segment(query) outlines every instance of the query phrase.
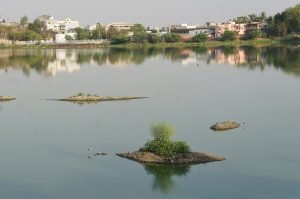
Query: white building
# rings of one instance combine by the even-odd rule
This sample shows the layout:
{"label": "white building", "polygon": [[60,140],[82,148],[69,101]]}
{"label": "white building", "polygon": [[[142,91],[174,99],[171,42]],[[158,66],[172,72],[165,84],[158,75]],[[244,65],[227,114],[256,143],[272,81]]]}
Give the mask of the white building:
{"label": "white building", "polygon": [[123,30],[130,30],[131,28],[131,26],[132,28],[134,24],[132,24],[121,22],[117,22],[119,23],[115,23],[109,24],[106,26],[107,31],[111,25],[112,26],[118,30],[118,31]]}
{"label": "white building", "polygon": [[67,31],[80,27],[79,21],[74,21],[69,18],[67,18],[63,20],[56,20],[51,16],[47,15],[43,15],[37,18],[37,19],[45,23],[47,30],[52,30],[55,32]]}
{"label": "white building", "polygon": [[209,38],[210,37],[213,37],[214,33],[215,35],[215,30],[211,28],[196,28],[198,29],[191,30],[189,31],[189,35],[191,36],[195,36],[199,34],[207,34]]}
{"label": "white building", "polygon": [[72,21],[72,20],[68,18],[64,20],[50,20],[46,21],[47,30],[52,30],[56,32],[63,31],[68,31],[72,29],[74,29],[80,27],[79,22],[80,21]]}

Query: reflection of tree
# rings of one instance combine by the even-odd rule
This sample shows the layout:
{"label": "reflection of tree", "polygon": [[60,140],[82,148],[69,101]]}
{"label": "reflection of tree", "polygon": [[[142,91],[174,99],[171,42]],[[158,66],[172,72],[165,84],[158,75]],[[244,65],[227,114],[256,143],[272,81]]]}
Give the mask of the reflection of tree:
{"label": "reflection of tree", "polygon": [[32,69],[37,70],[35,71],[40,72],[41,72],[47,69],[48,63],[51,61],[55,60],[57,58],[51,53],[46,53],[45,51],[41,50],[34,50],[25,49],[21,50],[9,50],[7,51],[3,50],[0,54],[1,55],[8,55],[6,56],[1,56],[0,59],[0,69],[3,68],[7,68],[22,69],[23,73],[29,76],[30,72],[29,68]]}
{"label": "reflection of tree", "polygon": [[289,74],[292,74],[299,77],[300,75],[300,48],[294,47],[278,47],[274,48],[268,47],[265,54],[266,56],[267,63],[270,64],[274,65],[274,67],[278,68],[285,72]]}
{"label": "reflection of tree", "polygon": [[172,61],[182,60],[185,59],[189,57],[189,53],[192,52],[192,49],[186,48],[165,48],[164,50],[163,57],[171,60]]}
{"label": "reflection of tree", "polygon": [[175,188],[175,183],[173,179],[171,178],[174,176],[184,176],[188,173],[190,172],[190,166],[188,165],[144,165],[144,167],[148,175],[153,175],[154,177],[152,188],[153,190],[162,192],[163,193],[167,193],[171,191],[171,190]]}
{"label": "reflection of tree", "polygon": [[288,74],[292,74],[299,77],[300,75],[300,48],[283,46],[277,47],[256,47],[246,46],[238,48],[226,47],[222,47],[211,49],[211,56],[209,57],[209,61],[215,61],[221,64],[228,64],[246,68],[253,70],[257,69],[264,70],[267,65],[280,69]]}
{"label": "reflection of tree", "polygon": [[[11,68],[14,69],[22,70],[25,75],[29,75],[32,69],[40,73],[48,75],[53,73],[46,70],[51,70],[66,71],[71,68],[79,70],[81,64],[95,64],[100,66],[107,65],[117,66],[138,65],[144,63],[147,59],[158,56],[161,58],[176,62],[195,63],[202,61],[208,64],[213,64],[211,63],[234,65],[234,66],[247,68],[251,70],[265,70],[266,67],[272,66],[288,74],[292,74],[296,76],[300,77],[300,47],[261,47],[245,46],[238,48],[234,46],[227,46],[223,47],[212,48],[200,47],[194,47],[190,48],[182,47],[154,48],[156,47],[134,48],[116,48],[90,49],[83,49],[79,50],[65,49],[56,50],[52,49],[18,49],[0,50],[0,69],[6,70]],[[62,68],[54,69],[59,66]]]}
{"label": "reflection of tree", "polygon": [[230,46],[224,46],[219,48],[222,49],[223,52],[225,56],[236,54],[238,52],[238,48],[235,46],[234,46],[228,45]]}

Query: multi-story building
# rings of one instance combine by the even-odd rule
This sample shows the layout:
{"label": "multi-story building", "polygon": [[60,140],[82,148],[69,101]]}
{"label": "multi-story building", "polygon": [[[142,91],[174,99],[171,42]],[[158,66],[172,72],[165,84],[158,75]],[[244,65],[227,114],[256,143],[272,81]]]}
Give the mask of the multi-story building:
{"label": "multi-story building", "polygon": [[107,25],[106,28],[106,29],[110,29],[108,28],[112,26],[115,28],[119,31],[122,30],[130,30],[131,28],[131,26],[132,28],[134,24],[131,24],[122,22],[118,22],[116,23],[112,23]]}
{"label": "multi-story building", "polygon": [[47,15],[43,15],[37,18],[37,19],[45,23],[47,30],[51,30],[58,33],[58,32],[62,32],[66,31],[67,32],[76,28],[80,27],[79,21],[74,21],[69,18],[67,18],[63,20],[56,20],[51,16]]}
{"label": "multi-story building", "polygon": [[239,23],[238,23],[231,21],[227,21],[229,22],[220,23],[216,25],[215,30],[215,36],[218,37],[222,37],[225,31],[230,31],[235,32],[237,33],[239,37],[244,37],[247,33],[249,31],[258,30],[262,30],[262,31],[266,29],[267,25],[266,23],[260,22]]}
{"label": "multi-story building", "polygon": [[171,25],[170,27],[170,31],[171,33],[175,33],[180,34],[186,37],[192,37],[198,34],[207,34],[209,38],[210,37],[213,37],[215,34],[215,27],[213,26],[206,26],[194,25],[182,24],[180,25]]}

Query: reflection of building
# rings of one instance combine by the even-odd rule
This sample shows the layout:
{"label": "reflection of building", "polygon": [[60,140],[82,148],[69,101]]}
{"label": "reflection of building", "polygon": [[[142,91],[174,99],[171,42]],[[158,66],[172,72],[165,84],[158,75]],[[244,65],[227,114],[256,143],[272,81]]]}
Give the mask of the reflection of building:
{"label": "reflection of building", "polygon": [[222,64],[237,65],[243,64],[247,63],[247,56],[244,50],[240,50],[240,49],[235,52],[229,54],[225,54],[223,50],[221,49],[216,49],[212,51],[209,52],[214,54],[214,62],[218,64]]}
{"label": "reflection of building", "polygon": [[250,64],[252,63],[257,64],[261,64],[266,62],[264,58],[260,54],[252,53],[247,51],[247,48],[243,49],[244,48],[237,49],[233,49],[213,48],[215,49],[211,49],[204,53],[196,53],[195,51],[191,50],[182,50],[179,54],[184,55],[180,60],[180,61],[183,66],[198,64],[202,63],[219,64],[223,64],[235,66]]}
{"label": "reflection of building", "polygon": [[57,74],[57,73],[64,72],[71,73],[75,71],[79,71],[80,70],[80,66],[77,62],[77,57],[75,52],[73,51],[71,51],[67,53],[67,50],[63,49],[58,49],[54,52],[56,53],[56,57],[55,61],[49,62],[47,67],[46,74],[53,75],[53,76]]}

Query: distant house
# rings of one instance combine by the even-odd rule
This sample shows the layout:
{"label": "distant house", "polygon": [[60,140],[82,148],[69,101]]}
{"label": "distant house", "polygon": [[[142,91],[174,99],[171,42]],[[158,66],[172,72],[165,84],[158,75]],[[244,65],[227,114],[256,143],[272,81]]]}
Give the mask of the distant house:
{"label": "distant house", "polygon": [[118,30],[118,31],[123,30],[130,30],[132,26],[133,28],[134,24],[131,24],[122,22],[118,22],[116,23],[112,23],[107,25],[106,28],[108,31],[109,27],[110,27],[112,26]]}
{"label": "distant house", "polygon": [[248,31],[257,30],[264,30],[267,28],[267,24],[265,23],[258,22],[242,23],[238,23],[231,21],[227,21],[229,22],[220,23],[216,25],[215,30],[215,36],[218,37],[222,37],[225,31],[230,31],[235,32],[237,33],[239,37],[244,37],[247,33]]}
{"label": "distant house", "polygon": [[183,38],[190,38],[196,35],[201,34],[207,34],[209,38],[210,37],[213,37],[215,34],[215,27],[213,26],[206,26],[192,25],[182,24],[180,25],[171,25],[170,28],[170,32],[173,33],[181,34]]}
{"label": "distant house", "polygon": [[66,34],[61,33],[57,33],[55,36],[55,39],[56,43],[65,43],[66,41]]}
{"label": "distant house", "polygon": [[58,33],[56,33],[55,37],[55,41],[58,43],[65,43],[67,39],[65,38],[68,36],[72,39],[76,39],[76,37],[77,33],[76,33],[75,29],[70,29],[67,31],[62,31]]}
{"label": "distant house", "polygon": [[8,22],[4,19],[0,19],[0,25],[8,26],[12,26],[17,27],[20,25],[18,22]]}
{"label": "distant house", "polygon": [[248,23],[246,27],[247,31],[256,30],[260,30],[265,31],[267,28],[268,24],[264,22],[265,23],[257,22],[252,22]]}
{"label": "distant house", "polygon": [[215,31],[215,29],[214,28],[204,27],[200,27],[198,28],[197,28],[194,30],[189,31],[189,35],[194,36],[200,34],[207,34],[209,38],[210,37],[214,37]]}
{"label": "distant house", "polygon": [[76,28],[80,27],[79,21],[74,21],[69,18],[67,18],[63,20],[56,20],[51,16],[47,15],[43,15],[37,18],[39,21],[44,22],[47,28],[47,30],[51,30],[57,33],[63,31],[67,31],[72,30]]}

